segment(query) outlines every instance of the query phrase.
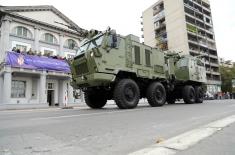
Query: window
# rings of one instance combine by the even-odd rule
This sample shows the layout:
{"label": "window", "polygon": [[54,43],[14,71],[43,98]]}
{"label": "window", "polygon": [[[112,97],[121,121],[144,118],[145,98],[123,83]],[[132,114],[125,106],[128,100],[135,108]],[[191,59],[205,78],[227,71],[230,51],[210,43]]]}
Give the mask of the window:
{"label": "window", "polygon": [[135,64],[140,65],[140,47],[138,46],[134,46],[135,58]]}
{"label": "window", "polygon": [[46,33],[44,37],[45,37],[44,40],[45,41],[49,43],[57,43],[57,42],[55,38],[52,34],[48,33]]}
{"label": "window", "polygon": [[27,46],[16,44],[16,49],[20,49],[18,50],[25,52],[27,51]]}
{"label": "window", "polygon": [[67,58],[70,59],[74,58],[75,55],[73,54],[67,54]]}
{"label": "window", "polygon": [[68,39],[65,44],[65,46],[69,48],[70,49],[74,49],[78,46],[76,42],[77,41],[75,41],[72,39]]}
{"label": "window", "polygon": [[14,98],[25,98],[26,90],[26,81],[22,81],[14,80],[12,81],[11,92],[11,97]]}
{"label": "window", "polygon": [[26,28],[21,26],[17,26],[14,30],[15,35],[22,37],[28,38],[32,38],[32,35],[30,31]]}
{"label": "window", "polygon": [[146,49],[145,52],[145,56],[146,66],[150,67],[151,65],[150,54],[152,53],[150,51]]}
{"label": "window", "polygon": [[54,84],[55,83],[47,83],[47,89],[50,90],[54,90],[55,89]]}
{"label": "window", "polygon": [[44,50],[44,55],[48,56],[52,56],[53,55],[53,51],[48,50]]}

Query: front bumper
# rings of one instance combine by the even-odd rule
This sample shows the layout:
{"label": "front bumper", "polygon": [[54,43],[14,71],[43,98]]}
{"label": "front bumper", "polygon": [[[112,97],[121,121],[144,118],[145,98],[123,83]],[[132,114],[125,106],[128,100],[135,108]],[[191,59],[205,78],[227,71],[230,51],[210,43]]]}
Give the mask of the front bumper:
{"label": "front bumper", "polygon": [[112,74],[100,73],[93,73],[95,74],[90,74],[81,76],[74,78],[73,83],[72,81],[72,86],[76,88],[83,88],[97,86],[104,86],[108,85],[115,80],[116,75]]}

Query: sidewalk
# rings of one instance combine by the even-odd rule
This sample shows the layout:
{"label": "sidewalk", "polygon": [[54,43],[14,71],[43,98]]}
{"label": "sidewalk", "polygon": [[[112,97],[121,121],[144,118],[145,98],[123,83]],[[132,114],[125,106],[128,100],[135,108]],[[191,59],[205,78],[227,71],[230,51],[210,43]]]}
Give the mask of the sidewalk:
{"label": "sidewalk", "polygon": [[203,140],[194,146],[193,146],[187,150],[180,152],[179,152],[175,155],[234,155],[235,153],[235,146],[234,148],[235,142],[235,137],[234,139],[235,131],[235,123],[225,128],[221,131],[204,140]]}
{"label": "sidewalk", "polygon": [[[46,104],[0,104],[0,111],[11,110],[21,110],[38,109],[60,109],[64,107],[59,106],[50,106]],[[78,103],[68,104],[68,106],[66,106],[71,108],[69,109],[82,107],[84,108],[85,107],[89,108],[88,107],[86,104],[86,103],[79,101]],[[106,106],[112,105],[113,106],[115,105],[116,107],[116,103],[112,100],[108,100]],[[147,102],[147,100],[141,99],[139,103],[139,105],[146,104]]]}
{"label": "sidewalk", "polygon": [[48,109],[52,108],[50,109],[59,108],[55,106],[51,107],[50,107],[46,104],[0,104],[0,111],[11,110],[19,110],[34,109]]}

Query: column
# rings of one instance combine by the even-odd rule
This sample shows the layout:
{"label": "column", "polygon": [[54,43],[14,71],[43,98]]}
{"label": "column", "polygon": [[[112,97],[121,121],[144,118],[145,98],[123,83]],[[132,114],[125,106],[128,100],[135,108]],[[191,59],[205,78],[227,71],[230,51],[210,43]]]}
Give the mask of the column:
{"label": "column", "polygon": [[46,71],[43,71],[43,73],[41,73],[39,81],[39,88],[38,86],[39,90],[39,104],[46,104],[47,103],[47,99],[46,84]]}
{"label": "column", "polygon": [[11,69],[10,67],[6,67],[3,77],[3,99],[2,97],[3,104],[9,104],[11,99],[11,90],[12,76]]}
{"label": "column", "polygon": [[68,103],[74,103],[73,91],[73,87],[71,86],[69,82],[71,81],[68,81]]}
{"label": "column", "polygon": [[64,41],[64,37],[61,33],[59,36],[59,44],[60,46],[58,54],[61,56],[65,56],[64,53],[63,49]]}
{"label": "column", "polygon": [[39,42],[40,38],[39,33],[39,28],[35,26],[34,29],[34,51],[35,49],[38,53],[40,51],[39,46]]}
{"label": "column", "polygon": [[66,86],[67,88],[66,84],[66,80],[59,80],[59,99],[58,97],[59,102],[59,106],[62,107],[64,106],[65,102],[65,98],[66,92],[64,91],[67,91]]}
{"label": "column", "polygon": [[2,62],[3,61],[5,57],[6,51],[10,50],[11,47],[10,46],[9,38],[10,32],[10,18],[6,16],[2,21],[1,32],[0,50],[0,62]]}
{"label": "column", "polygon": [[81,89],[80,92],[81,94],[80,95],[81,103],[84,103],[85,101],[84,97],[84,93]]}
{"label": "column", "polygon": [[[0,104],[4,103],[2,101],[3,92],[3,89],[0,89]],[[0,75],[0,88],[3,88],[3,77],[4,76]]]}

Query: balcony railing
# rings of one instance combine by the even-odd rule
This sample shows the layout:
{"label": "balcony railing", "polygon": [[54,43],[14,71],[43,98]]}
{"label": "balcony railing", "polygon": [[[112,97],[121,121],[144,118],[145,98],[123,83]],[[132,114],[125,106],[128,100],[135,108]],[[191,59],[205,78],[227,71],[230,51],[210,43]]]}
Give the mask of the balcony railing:
{"label": "balcony railing", "polygon": [[153,17],[154,22],[156,22],[165,17],[165,13],[164,10],[160,12]]}
{"label": "balcony railing", "polygon": [[56,71],[60,72],[69,73],[70,73],[70,67],[67,61],[43,56],[39,56],[33,55],[23,54],[15,52],[7,52],[7,53],[5,61],[5,65],[7,65],[16,68],[20,68],[36,70]]}

